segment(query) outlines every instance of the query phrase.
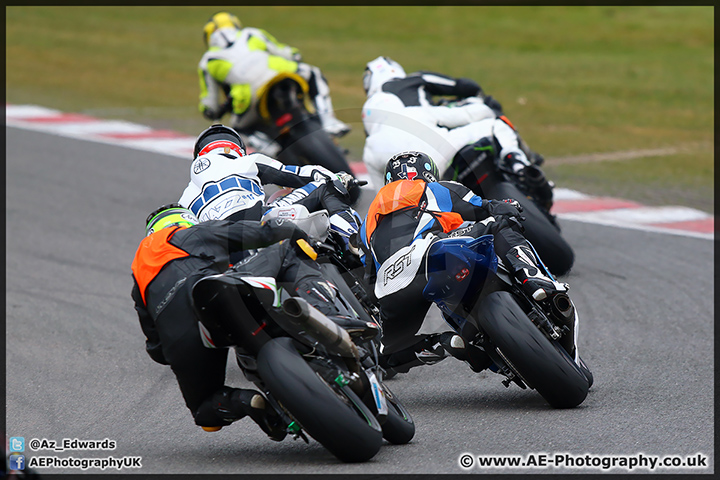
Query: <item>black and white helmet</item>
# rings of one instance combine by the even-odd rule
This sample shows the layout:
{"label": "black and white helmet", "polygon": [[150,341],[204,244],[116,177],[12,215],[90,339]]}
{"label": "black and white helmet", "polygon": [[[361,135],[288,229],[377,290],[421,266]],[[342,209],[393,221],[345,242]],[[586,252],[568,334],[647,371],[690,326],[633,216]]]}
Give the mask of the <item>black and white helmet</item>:
{"label": "black and white helmet", "polygon": [[426,182],[435,182],[439,181],[440,176],[438,168],[433,160],[425,153],[414,151],[409,151],[397,154],[390,158],[386,166],[385,173],[385,185],[398,180],[422,180]]}

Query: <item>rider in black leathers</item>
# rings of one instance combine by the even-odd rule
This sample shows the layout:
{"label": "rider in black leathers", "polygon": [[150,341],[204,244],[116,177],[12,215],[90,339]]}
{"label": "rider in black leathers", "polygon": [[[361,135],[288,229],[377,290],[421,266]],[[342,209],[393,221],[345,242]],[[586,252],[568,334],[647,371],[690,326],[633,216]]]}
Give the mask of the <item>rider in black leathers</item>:
{"label": "rider in black leathers", "polygon": [[209,431],[215,431],[249,414],[273,440],[281,440],[287,434],[273,411],[268,409],[264,398],[258,391],[232,388],[224,385],[228,348],[212,348],[212,338],[203,338],[191,299],[192,286],[203,277],[224,272],[228,269],[230,254],[237,251],[265,247],[234,267],[236,271],[250,275],[275,277],[282,286],[302,297],[331,318],[337,312],[327,299],[335,295],[335,288],[321,277],[319,266],[296,246],[296,239],[308,239],[304,232],[291,223],[247,221],[212,220],[200,223],[190,211],[177,204],[162,206],[147,218],[147,235],[140,245],[132,265],[134,283],[132,296],[142,329],[146,337],[146,349],[151,358],[159,363],[171,366],[185,401],[197,424]]}

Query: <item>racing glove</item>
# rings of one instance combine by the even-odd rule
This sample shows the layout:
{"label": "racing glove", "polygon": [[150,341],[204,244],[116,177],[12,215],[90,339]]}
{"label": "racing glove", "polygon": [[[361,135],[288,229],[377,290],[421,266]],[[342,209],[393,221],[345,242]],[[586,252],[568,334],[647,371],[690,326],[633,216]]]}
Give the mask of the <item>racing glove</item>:
{"label": "racing glove", "polygon": [[343,171],[342,171],[335,174],[336,176],[342,183],[345,188],[348,189],[350,185],[355,179],[355,177]]}
{"label": "racing glove", "polygon": [[502,200],[484,200],[488,204],[483,205],[490,216],[501,216],[503,215],[513,217],[519,220],[525,220],[521,213],[523,209],[519,202],[513,199],[506,199]]}

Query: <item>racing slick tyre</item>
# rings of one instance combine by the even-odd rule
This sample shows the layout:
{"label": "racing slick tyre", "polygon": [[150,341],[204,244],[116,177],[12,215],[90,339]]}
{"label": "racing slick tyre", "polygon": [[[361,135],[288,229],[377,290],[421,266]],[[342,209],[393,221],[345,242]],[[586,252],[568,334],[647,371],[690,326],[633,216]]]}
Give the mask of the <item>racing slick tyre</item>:
{"label": "racing slick tyre", "polygon": [[384,383],[382,386],[386,398],[388,410],[388,414],[382,426],[383,437],[389,442],[393,444],[406,444],[410,442],[414,436],[415,432],[415,425],[413,420],[406,408],[397,399],[387,387]]}
{"label": "racing slick tyre", "polygon": [[523,208],[522,216],[526,218],[522,223],[525,229],[524,236],[533,245],[543,262],[554,275],[566,275],[574,264],[574,251],[562,236],[558,227],[552,223],[546,214],[530,199],[521,192],[516,186],[509,182],[483,183],[483,192],[486,198],[499,199],[511,198],[517,200]]}
{"label": "racing slick tyre", "polygon": [[382,429],[377,419],[362,401],[348,388],[343,388],[333,383],[328,382],[315,372],[294,347],[292,338],[275,338],[262,347],[258,355],[258,372],[267,389],[282,406],[301,426],[308,434],[320,443],[339,459],[345,462],[362,462],[370,459],[378,452],[382,444]]}
{"label": "racing slick tyre", "polygon": [[553,408],[572,408],[582,403],[587,395],[589,387],[588,378],[558,342],[545,336],[538,327],[534,325],[509,292],[498,291],[491,293],[476,306],[472,315],[480,327],[487,335],[499,354],[530,388],[535,389]]}

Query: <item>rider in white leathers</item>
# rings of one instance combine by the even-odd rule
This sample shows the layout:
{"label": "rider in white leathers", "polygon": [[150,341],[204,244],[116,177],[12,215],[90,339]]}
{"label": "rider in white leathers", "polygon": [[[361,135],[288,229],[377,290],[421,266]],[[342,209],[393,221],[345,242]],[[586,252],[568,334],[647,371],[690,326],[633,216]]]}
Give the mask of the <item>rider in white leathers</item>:
{"label": "rider in white leathers", "polygon": [[222,117],[225,98],[232,99],[232,126],[236,129],[250,132],[260,118],[257,110],[258,94],[267,83],[279,73],[286,72],[295,73],[307,80],[310,90],[310,94],[324,128],[330,134],[338,137],[350,132],[350,127],[336,118],[333,109],[328,85],[319,68],[302,62],[298,49],[280,43],[265,30],[251,27],[242,27],[237,17],[226,12],[221,12],[212,16],[204,28],[204,38],[208,49],[199,62],[198,69],[200,84],[200,110],[207,119],[216,120]]}
{"label": "rider in white leathers", "polygon": [[[436,73],[420,71],[407,75],[401,65],[386,57],[379,57],[367,64],[363,79],[363,84],[368,97],[362,109],[362,117],[367,138],[364,146],[363,159],[373,184],[377,189],[384,184],[383,176],[388,159],[399,152],[414,150],[426,152],[436,163],[441,173],[447,170],[454,156],[461,148],[484,137],[494,137],[500,145],[500,156],[511,161],[514,170],[519,170],[530,164],[520,145],[516,132],[506,119],[491,107],[498,104],[484,100],[480,86],[471,79],[455,78]],[[447,95],[465,99],[454,104],[438,105],[432,102],[433,95]]]}

